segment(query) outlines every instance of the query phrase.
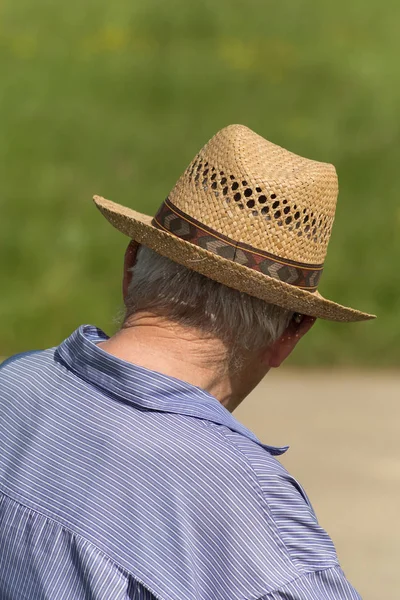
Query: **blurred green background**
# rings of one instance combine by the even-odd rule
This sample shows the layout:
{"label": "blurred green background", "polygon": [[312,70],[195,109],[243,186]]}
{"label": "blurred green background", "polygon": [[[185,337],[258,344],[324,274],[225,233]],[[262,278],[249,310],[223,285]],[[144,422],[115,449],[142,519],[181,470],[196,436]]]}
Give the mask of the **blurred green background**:
{"label": "blurred green background", "polygon": [[340,194],[336,221],[320,292],[334,300],[379,314],[379,321],[345,326],[319,322],[292,363],[397,366],[400,358],[400,262],[398,189],[400,156],[400,69],[399,2],[366,0],[326,2],[307,0],[273,2],[266,0],[189,2],[185,0],[71,0],[67,3],[50,0],[2,0],[0,7],[0,184],[1,188],[0,253],[0,355],[55,345],[82,322],[94,323],[111,333],[115,327],[113,319],[121,304],[120,286],[123,252],[128,240],[109,226],[90,201],[94,192],[147,213],[154,212],[199,148],[222,126],[241,122],[276,143],[307,157],[336,164],[339,176]]}

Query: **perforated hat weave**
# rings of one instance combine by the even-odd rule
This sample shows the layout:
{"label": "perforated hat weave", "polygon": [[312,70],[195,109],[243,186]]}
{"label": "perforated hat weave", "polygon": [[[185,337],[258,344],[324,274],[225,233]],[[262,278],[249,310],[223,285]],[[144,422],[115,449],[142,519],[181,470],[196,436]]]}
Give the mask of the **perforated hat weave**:
{"label": "perforated hat weave", "polygon": [[332,165],[300,157],[268,141],[242,125],[231,125],[218,132],[200,151],[180,178],[154,217],[147,216],[98,196],[93,198],[101,212],[116,228],[133,239],[178,263],[237,290],[297,312],[329,320],[354,321],[369,319],[374,316],[335,303],[322,297],[317,291],[334,219],[338,189],[336,171]]}

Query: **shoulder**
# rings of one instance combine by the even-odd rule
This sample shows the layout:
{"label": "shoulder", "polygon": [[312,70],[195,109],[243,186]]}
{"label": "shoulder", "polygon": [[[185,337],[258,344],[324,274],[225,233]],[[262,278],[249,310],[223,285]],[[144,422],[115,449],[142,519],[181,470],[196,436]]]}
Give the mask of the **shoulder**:
{"label": "shoulder", "polygon": [[12,356],[6,359],[2,362],[0,364],[0,370],[6,368],[4,367],[9,366],[17,361],[18,361],[25,357],[33,355],[41,351],[36,350],[33,350],[29,351],[23,352]]}
{"label": "shoulder", "polygon": [[338,565],[338,561],[334,545],[328,534],[319,524],[315,513],[306,493],[300,484],[284,467],[280,462],[265,449],[251,440],[235,433],[225,429],[224,435],[231,445],[235,447],[242,460],[246,462],[248,470],[252,472],[255,484],[263,503],[266,515],[274,522],[281,541],[299,572],[306,572],[332,568]]}
{"label": "shoulder", "polygon": [[42,385],[43,374],[45,373],[48,379],[53,381],[56,369],[54,359],[54,348],[45,350],[34,350],[21,353],[12,356],[8,358],[0,364],[0,393],[12,396],[12,395],[23,391],[26,395],[31,392],[38,386]]}

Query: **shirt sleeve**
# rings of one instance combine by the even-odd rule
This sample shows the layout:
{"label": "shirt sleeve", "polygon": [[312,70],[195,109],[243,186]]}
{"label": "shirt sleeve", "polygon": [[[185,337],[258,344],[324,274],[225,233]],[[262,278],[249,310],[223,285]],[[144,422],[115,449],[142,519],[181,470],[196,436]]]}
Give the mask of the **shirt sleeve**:
{"label": "shirt sleeve", "polygon": [[348,581],[340,567],[335,567],[327,569],[308,573],[294,580],[281,588],[266,595],[258,600],[361,600],[361,597]]}

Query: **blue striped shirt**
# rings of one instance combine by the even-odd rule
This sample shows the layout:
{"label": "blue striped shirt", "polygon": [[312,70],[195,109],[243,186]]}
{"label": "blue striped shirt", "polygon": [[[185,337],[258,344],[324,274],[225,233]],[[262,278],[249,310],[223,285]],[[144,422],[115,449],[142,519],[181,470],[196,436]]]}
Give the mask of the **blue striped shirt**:
{"label": "blue striped shirt", "polygon": [[0,594],[1,600],[332,600],[360,598],[343,575],[331,540],[321,527],[303,490],[274,457],[286,449],[263,445],[210,394],[189,384],[118,359],[95,345],[108,337],[93,326],[82,326],[57,348],[18,356],[4,363],[0,372]]}

